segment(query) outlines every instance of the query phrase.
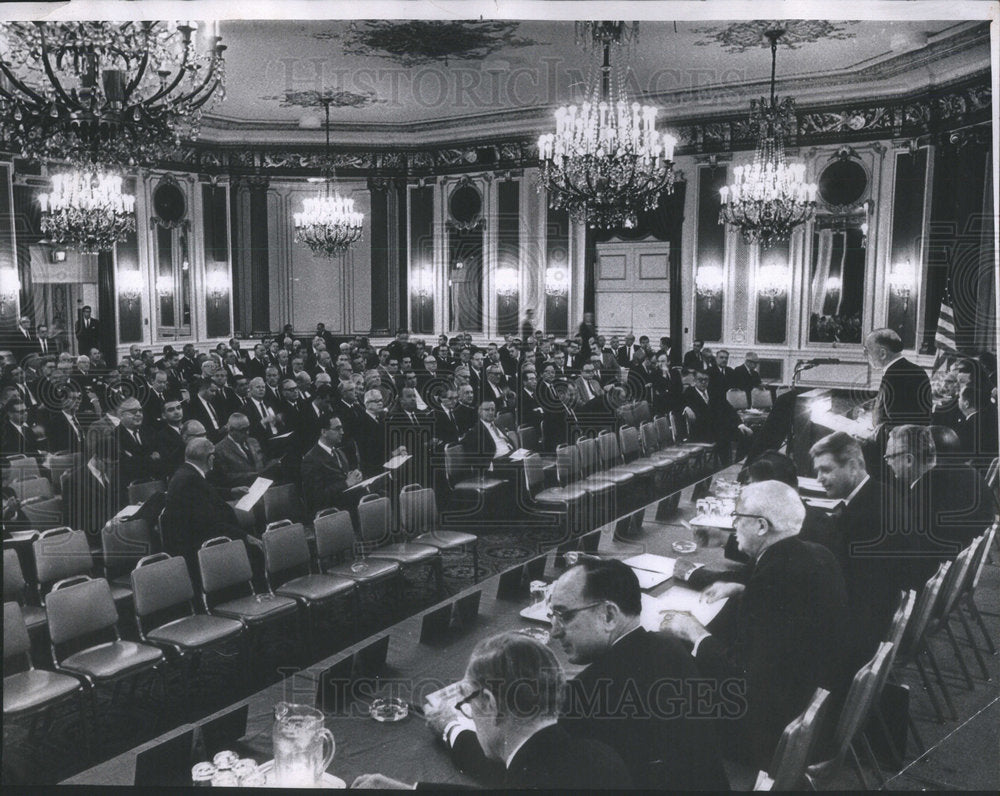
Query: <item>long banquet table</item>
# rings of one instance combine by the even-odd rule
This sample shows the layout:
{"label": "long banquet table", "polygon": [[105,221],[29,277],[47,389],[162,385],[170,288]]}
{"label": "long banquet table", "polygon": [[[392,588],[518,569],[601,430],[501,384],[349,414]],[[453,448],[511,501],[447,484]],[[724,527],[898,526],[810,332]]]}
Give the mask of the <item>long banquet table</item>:
{"label": "long banquet table", "polygon": [[[470,653],[480,639],[499,632],[519,629],[535,624],[518,614],[528,601],[496,599],[501,573],[444,600],[446,604],[481,589],[480,611],[474,624],[460,635],[438,644],[420,643],[423,616],[435,610],[434,606],[331,656],[199,721],[208,721],[244,704],[248,705],[247,731],[241,745],[251,747],[258,762],[271,759],[272,706],[281,701],[314,704],[319,679],[330,666],[343,661],[383,636],[389,636],[386,664],[378,681],[367,681],[367,689],[418,701],[424,695],[461,678]],[[475,786],[476,782],[456,771],[442,742],[416,713],[396,723],[379,723],[368,717],[362,704],[356,702],[355,709],[327,715],[326,726],[333,732],[337,750],[328,771],[349,784],[360,774],[377,772],[409,782],[420,780]],[[603,529],[598,554],[624,559],[642,552],[679,557],[670,547],[674,541],[692,539],[691,531],[681,523],[695,515],[688,487],[682,494],[678,511],[667,522],[647,522],[641,541],[625,543],[613,540],[613,525]],[[184,725],[67,779],[64,784],[89,785],[133,785],[137,754],[184,733],[192,725]],[[686,557],[703,564],[725,565],[721,548],[701,548]],[[551,646],[571,677],[580,668],[568,663],[558,642]],[[555,555],[550,552],[546,564],[546,581],[559,574],[554,568]],[[672,578],[646,593],[659,597],[674,585]],[[718,476],[732,478],[737,468],[730,468]],[[647,508],[647,519],[655,514],[655,503]]]}

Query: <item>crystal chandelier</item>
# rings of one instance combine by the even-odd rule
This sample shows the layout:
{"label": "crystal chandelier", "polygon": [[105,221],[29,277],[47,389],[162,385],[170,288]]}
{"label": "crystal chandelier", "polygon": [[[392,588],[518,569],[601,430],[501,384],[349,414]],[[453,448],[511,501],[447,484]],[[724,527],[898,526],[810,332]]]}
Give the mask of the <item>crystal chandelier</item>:
{"label": "crystal chandelier", "polygon": [[52,191],[38,196],[41,207],[41,230],[52,244],[77,249],[84,254],[110,250],[128,234],[136,229],[134,210],[135,196],[122,192],[122,176],[104,171],[75,170],[52,175]]}
{"label": "crystal chandelier", "polygon": [[788,96],[779,102],[775,95],[775,72],[777,43],[785,30],[774,29],[764,32],[770,42],[772,59],[769,103],[763,98],[751,101],[750,125],[757,133],[757,142],[752,165],[734,167],[734,183],[720,189],[721,199],[720,223],[728,223],[738,227],[747,243],[758,243],[767,248],[789,237],[796,226],[813,218],[817,185],[805,182],[805,165],[800,163],[788,164],[784,159],[784,133],[794,125],[794,101]]}
{"label": "crystal chandelier", "polygon": [[195,22],[86,22],[11,22],[0,24],[0,148],[34,160],[59,159],[82,163],[98,161],[128,166],[152,162],[185,139],[196,139],[203,112],[224,95],[224,49],[217,23],[206,24],[206,38],[200,43]]}
{"label": "crystal chandelier", "polygon": [[341,195],[331,188],[334,179],[329,137],[329,118],[330,98],[323,97],[326,121],[326,139],[324,177],[317,180],[325,184],[320,195],[303,200],[303,210],[293,214],[296,241],[307,244],[315,256],[333,257],[344,252],[362,236],[364,215],[354,210],[354,200]]}
{"label": "crystal chandelier", "polygon": [[577,22],[577,43],[592,43],[600,48],[603,58],[599,79],[592,75],[588,100],[579,107],[572,105],[560,107],[556,112],[556,132],[541,135],[538,142],[542,187],[549,193],[550,207],[567,210],[574,219],[599,228],[635,227],[637,212],[651,210],[657,207],[661,193],[671,191],[674,180],[672,160],[676,139],[668,134],[655,131],[657,108],[629,102],[624,85],[624,69],[613,80],[611,60],[612,45],[619,49],[624,41],[634,39],[636,27],[620,22]]}

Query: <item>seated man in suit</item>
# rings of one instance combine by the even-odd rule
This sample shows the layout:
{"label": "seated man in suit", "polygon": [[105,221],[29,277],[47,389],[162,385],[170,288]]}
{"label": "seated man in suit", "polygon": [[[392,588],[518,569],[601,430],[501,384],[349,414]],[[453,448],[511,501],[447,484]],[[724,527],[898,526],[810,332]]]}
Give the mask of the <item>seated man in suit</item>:
{"label": "seated man in suit", "polygon": [[[144,411],[138,399],[128,398],[118,407],[118,415],[121,421],[115,430],[118,444],[120,485],[125,490],[132,481],[146,480],[157,477],[160,472],[161,455],[154,444],[154,433],[144,425]],[[123,491],[120,497],[124,498],[126,493]]]}
{"label": "seated man in suit", "polygon": [[509,461],[509,456],[517,447],[504,431],[498,427],[495,421],[496,415],[496,407],[492,401],[485,400],[480,403],[478,411],[479,421],[462,436],[462,444],[472,464],[483,470],[496,470],[498,465]]}
{"label": "seated man in suit", "polygon": [[734,639],[720,639],[689,614],[678,612],[666,613],[660,630],[689,644],[702,675],[719,679],[742,678],[745,682],[746,708],[739,720],[725,725],[734,732],[725,747],[733,749],[738,759],[757,768],[767,768],[785,725],[805,709],[818,686],[826,689],[839,699],[847,685],[851,655],[847,616],[847,594],[842,573],[834,555],[825,548],[798,538],[806,510],[794,488],[772,480],[744,486],[735,504],[734,523],[740,549],[755,561],[747,585],[715,583],[705,592],[709,600],[739,595]]}
{"label": "seated man in suit", "polygon": [[[481,640],[472,653],[463,680],[464,696],[455,705],[475,728],[484,754],[495,764],[497,775],[493,784],[507,788],[542,788],[561,789],[628,788],[632,783],[621,757],[608,745],[597,740],[574,738],[557,718],[566,681],[563,670],[553,652],[538,641],[514,632],[506,632]],[[427,783],[411,785],[377,774],[359,776],[351,788],[421,789],[433,786]]]}
{"label": "seated man in suit", "polygon": [[464,434],[475,425],[478,419],[478,410],[475,398],[475,392],[471,384],[466,383],[457,385],[458,402],[455,408],[455,416],[460,435]]}
{"label": "seated man in suit", "polygon": [[122,491],[117,473],[118,465],[118,446],[116,437],[112,431],[99,429],[88,434],[85,443],[85,459],[81,465],[67,472],[62,483],[63,523],[69,527],[87,532],[92,547],[100,547],[100,533],[106,523],[125,503],[119,498]]}
{"label": "seated man in suit", "polygon": [[237,412],[231,415],[226,425],[227,433],[215,446],[215,460],[213,470],[213,482],[230,489],[243,486],[248,488],[269,466],[259,442],[250,435],[250,422],[246,415]]}
{"label": "seated man in suit", "polygon": [[995,519],[997,503],[993,493],[976,470],[966,464],[949,460],[939,461],[931,430],[928,426],[904,425],[893,428],[889,433],[884,459],[892,472],[899,492],[898,508],[891,517],[890,537],[868,545],[856,545],[855,551],[877,551],[883,555],[888,551],[910,556],[911,564],[907,588],[921,588],[942,561],[951,560],[976,537],[983,533]]}
{"label": "seated man in suit", "polygon": [[402,446],[390,450],[387,433],[383,395],[379,389],[370,389],[365,394],[365,412],[361,419],[358,429],[357,442],[360,469],[366,479],[382,472],[384,463],[393,457],[407,453],[407,449]]}
{"label": "seated man in suit", "polygon": [[755,352],[749,351],[745,355],[743,364],[733,370],[727,389],[737,389],[745,392],[748,406],[752,406],[752,390],[762,386],[762,379],[758,370],[759,358]]}
{"label": "seated man in suit", "polygon": [[[689,694],[700,674],[691,658],[679,642],[648,632],[640,626],[641,594],[635,572],[619,561],[586,559],[569,569],[557,580],[551,593],[550,614],[552,642],[561,644],[570,662],[585,667],[569,682],[566,709],[558,724],[579,743],[593,740],[614,749],[623,760],[635,788],[677,790],[702,789],[725,791],[729,789],[719,752],[717,734],[710,707],[700,714],[697,706],[689,702],[664,710],[670,692],[672,697]],[[466,773],[480,777],[490,772],[483,755],[486,740],[479,735],[479,729],[449,706],[427,716],[432,728],[442,731],[457,766]]]}
{"label": "seated man in suit", "polygon": [[168,481],[183,462],[186,442],[183,435],[183,404],[179,396],[174,395],[167,397],[164,403],[163,416],[163,422],[155,436],[153,444],[155,449],[160,454],[160,476]]}
{"label": "seated man in suit", "polygon": [[219,441],[225,433],[224,421],[221,417],[216,405],[216,400],[218,393],[218,388],[211,379],[207,378],[201,382],[196,394],[191,397],[185,412],[185,419],[199,421],[205,429],[207,436],[213,443]]}
{"label": "seated man in suit", "polygon": [[689,437],[692,441],[716,443],[716,452],[723,465],[730,463],[732,454],[732,443],[736,443],[736,456],[738,461],[744,456],[753,432],[742,422],[738,414],[725,398],[714,397],[709,394],[709,375],[704,372],[694,372],[694,386],[686,388],[683,393],[684,413],[688,421]]}
{"label": "seated man in suit", "polygon": [[518,426],[532,426],[540,431],[544,411],[538,400],[537,389],[538,385],[537,372],[533,366],[525,366],[522,371],[520,380],[521,386],[517,395]]}
{"label": "seated man in suit", "polygon": [[321,509],[333,506],[348,508],[356,506],[360,493],[353,497],[345,492],[363,479],[361,472],[356,469],[351,470],[347,456],[341,448],[344,438],[344,423],[338,415],[327,415],[317,443],[303,456],[301,472],[303,494],[310,517]]}
{"label": "seated man in suit", "polygon": [[207,479],[212,470],[215,457],[214,445],[208,438],[198,437],[188,441],[185,450],[185,461],[169,482],[161,524],[164,550],[172,555],[181,555],[186,560],[194,582],[198,582],[197,552],[202,543],[213,537],[225,535],[233,539],[244,539],[256,545],[260,542],[245,533],[240,526],[234,510],[209,483]]}
{"label": "seated man in suit", "polygon": [[997,407],[989,402],[978,388],[968,384],[958,392],[958,405],[961,415],[954,428],[958,436],[962,455],[968,457],[968,462],[984,477],[991,464],[998,457],[998,426]]}
{"label": "seated man in suit", "polygon": [[0,449],[4,457],[2,461],[6,464],[6,456],[14,454],[21,454],[38,457],[40,453],[39,443],[32,428],[26,423],[28,414],[25,402],[18,397],[13,397],[7,405],[0,435]]}

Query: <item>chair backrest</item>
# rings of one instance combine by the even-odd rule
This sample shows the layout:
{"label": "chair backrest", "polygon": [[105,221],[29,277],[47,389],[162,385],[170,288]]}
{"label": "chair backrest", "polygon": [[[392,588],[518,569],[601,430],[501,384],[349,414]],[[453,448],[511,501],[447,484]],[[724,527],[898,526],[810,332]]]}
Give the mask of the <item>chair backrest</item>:
{"label": "chair backrest", "polygon": [[108,582],[103,579],[86,578],[75,582],[58,583],[46,600],[46,612],[50,638],[53,648],[68,641],[117,626],[118,615]]}
{"label": "chair backrest", "polygon": [[664,449],[673,444],[675,439],[670,419],[666,416],[661,415],[654,418],[653,423],[656,430],[660,449]]}
{"label": "chair backrest", "polygon": [[18,499],[23,501],[35,498],[47,499],[53,496],[53,491],[52,486],[48,478],[37,474],[36,476],[25,478],[15,482],[11,485],[14,492]]}
{"label": "chair backrest", "polygon": [[619,438],[622,455],[626,463],[636,460],[642,456],[642,451],[639,431],[636,427],[630,426],[623,426],[619,431]]}
{"label": "chair backrest", "polygon": [[526,486],[529,495],[532,497],[544,488],[545,475],[544,474],[544,464],[540,455],[536,453],[528,454],[523,460]]}
{"label": "chair backrest", "polygon": [[262,536],[265,559],[265,571],[269,584],[274,587],[296,571],[302,574],[308,574],[311,557],[304,527],[301,523],[267,529]]}
{"label": "chair backrest", "polygon": [[[763,388],[753,388],[751,392],[751,407],[755,409],[768,410],[773,407],[773,402],[770,390]],[[744,400],[745,402],[745,393]]]}
{"label": "chair backrest", "polygon": [[917,592],[912,589],[903,594],[887,633],[885,641],[889,642],[892,646],[887,664],[883,669],[883,679],[877,684],[876,695],[880,694],[894,662],[896,655],[901,648],[901,644],[907,626],[912,616],[917,599]]}
{"label": "chair backrest", "polygon": [[16,602],[10,602],[4,601],[3,654],[4,662],[11,658],[23,655],[30,656],[31,643],[20,605]]}
{"label": "chair backrest", "polygon": [[167,486],[165,481],[158,479],[150,479],[141,481],[134,481],[128,485],[127,489],[128,493],[128,502],[133,505],[142,503],[154,495],[166,492]]}
{"label": "chair backrest", "polygon": [[392,508],[390,498],[367,495],[358,503],[359,535],[363,543],[379,545],[387,543],[390,539],[392,522]]}
{"label": "chair backrest", "polygon": [[264,516],[266,523],[287,518],[293,522],[300,522],[303,518],[303,512],[302,503],[298,493],[298,488],[296,484],[291,483],[269,487],[263,496]]}
{"label": "chair backrest", "polygon": [[601,470],[600,454],[597,440],[591,437],[581,437],[576,444],[577,452],[578,472],[570,481],[574,481],[580,478],[586,478],[597,473]]}
{"label": "chair backrest", "polygon": [[769,772],[773,780],[772,790],[781,791],[792,790],[800,788],[814,745],[825,720],[830,692],[818,687],[804,712],[792,720],[783,731],[769,768]]}
{"label": "chair backrest", "polygon": [[995,496],[1000,500],[1000,458],[994,457],[989,466],[985,478],[987,485],[992,489]]}
{"label": "chair backrest", "polygon": [[602,465],[605,469],[619,465],[622,463],[621,455],[617,438],[611,431],[601,431],[597,439],[600,455]]}
{"label": "chair backrest", "polygon": [[540,447],[540,433],[537,427],[529,425],[522,425],[517,428],[522,447],[532,451],[537,451]]}
{"label": "chair backrest", "polygon": [[440,520],[434,490],[430,488],[413,488],[415,485],[409,485],[402,490],[399,495],[400,523],[401,527],[406,534],[413,535],[436,530],[440,527]]}
{"label": "chair backrest", "polygon": [[444,452],[444,456],[446,477],[449,484],[451,486],[471,474],[471,470],[465,464],[463,447],[459,444],[445,445]]}
{"label": "chair backrest", "polygon": [[626,404],[616,409],[616,419],[619,426],[624,425],[631,425],[635,423],[635,409],[634,404]]}
{"label": "chair backrest", "polygon": [[62,478],[63,474],[76,468],[78,464],[82,461],[82,454],[67,451],[49,455],[45,463],[49,471],[53,484],[59,485],[61,491]]}
{"label": "chair backrest", "polygon": [[20,603],[24,598],[25,581],[17,551],[11,548],[4,548],[3,553],[3,599],[5,603],[12,601]]}
{"label": "chair backrest", "polygon": [[640,425],[639,432],[643,450],[647,456],[660,450],[660,442],[654,422],[647,422]]}
{"label": "chair backrest", "polygon": [[952,565],[941,589],[941,596],[933,615],[937,617],[944,617],[949,615],[962,591],[971,568],[972,560],[975,554],[979,539],[977,538],[959,553]]}
{"label": "chair backrest", "polygon": [[579,452],[575,445],[561,444],[556,448],[556,472],[558,485],[565,486],[577,479],[579,473],[579,466],[578,461]]}
{"label": "chair backrest", "polygon": [[321,561],[332,556],[338,556],[348,551],[353,551],[356,538],[352,519],[348,511],[333,508],[320,511],[314,519],[314,531],[318,557]]}
{"label": "chair backrest", "polygon": [[518,449],[523,447],[520,434],[516,429],[511,428],[504,430],[507,436],[516,447]]}
{"label": "chair backrest", "polygon": [[34,457],[22,454],[13,454],[6,457],[5,478],[11,482],[28,478],[39,476],[40,472],[37,461]]}
{"label": "chair backrest", "polygon": [[637,427],[643,423],[648,422],[651,418],[651,411],[649,402],[645,400],[640,400],[634,406],[634,412],[633,421],[635,422],[629,424]]}
{"label": "chair backrest", "polygon": [[152,530],[147,520],[140,518],[131,520],[109,520],[102,529],[101,536],[105,572],[111,577],[119,573],[130,571],[138,561],[154,552],[153,546]]}
{"label": "chair backrest", "polygon": [[496,425],[501,429],[505,431],[513,430],[515,426],[516,422],[514,414],[510,412],[500,412],[495,419]]}
{"label": "chair backrest", "polygon": [[55,496],[34,503],[21,504],[21,510],[33,527],[41,531],[58,527],[62,525],[62,496]]}
{"label": "chair backrest", "polygon": [[920,593],[909,623],[907,624],[901,648],[909,653],[917,651],[938,600],[945,577],[952,566],[952,562],[948,561],[941,564],[935,574],[928,579]]}
{"label": "chair backrest", "polygon": [[157,553],[140,560],[130,576],[136,616],[140,621],[144,617],[186,603],[190,606],[194,598],[194,589],[185,559],[180,556],[170,556],[164,553]]}
{"label": "chair backrest", "polygon": [[726,393],[726,401],[735,409],[740,410],[744,410],[748,408],[746,392],[736,389],[729,389]]}
{"label": "chair backrest", "polygon": [[58,581],[77,575],[89,575],[93,568],[93,561],[85,532],[63,527],[45,531],[32,544],[40,593],[43,597],[51,585]]}
{"label": "chair backrest", "polygon": [[890,642],[881,642],[873,658],[859,669],[853,679],[842,710],[834,736],[837,747],[837,760],[842,760],[851,743],[867,721],[875,699],[877,685],[884,680],[884,674],[893,646]]}
{"label": "chair backrest", "polygon": [[994,541],[998,528],[997,522],[995,523],[982,535],[980,544],[972,564],[971,577],[968,582],[969,583],[968,590],[974,592],[977,586],[989,552]]}
{"label": "chair backrest", "polygon": [[207,540],[198,551],[198,561],[201,578],[202,592],[206,608],[210,607],[211,594],[242,584],[247,584],[252,594],[252,571],[244,540],[233,540],[223,536]]}

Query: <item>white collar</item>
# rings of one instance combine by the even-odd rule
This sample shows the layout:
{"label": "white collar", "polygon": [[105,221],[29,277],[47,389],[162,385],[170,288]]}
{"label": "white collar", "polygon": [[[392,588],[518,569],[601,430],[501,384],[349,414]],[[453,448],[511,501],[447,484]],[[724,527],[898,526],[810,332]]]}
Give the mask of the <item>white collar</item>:
{"label": "white collar", "polygon": [[87,463],[87,467],[97,480],[103,482],[109,480],[105,474],[96,465],[93,456]]}
{"label": "white collar", "polygon": [[845,499],[844,497],[844,504],[846,505],[850,503],[855,497],[863,486],[870,480],[870,476],[866,473],[864,477],[859,483]]}
{"label": "white collar", "polygon": [[187,464],[191,467],[195,469],[203,478],[207,477],[205,472],[197,465],[192,462],[188,461]]}
{"label": "white collar", "polygon": [[329,455],[333,457],[333,449],[325,444],[320,440],[317,440],[317,445]]}

